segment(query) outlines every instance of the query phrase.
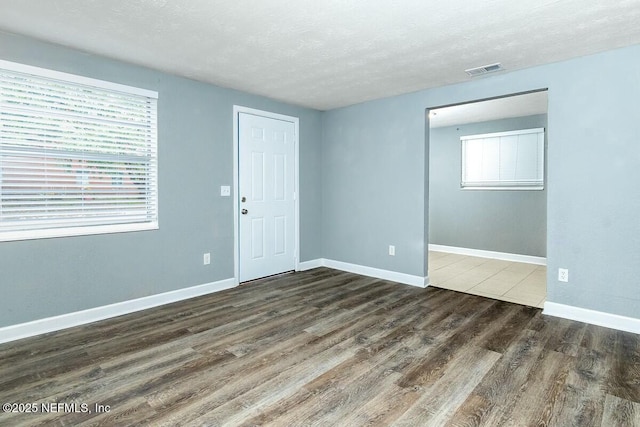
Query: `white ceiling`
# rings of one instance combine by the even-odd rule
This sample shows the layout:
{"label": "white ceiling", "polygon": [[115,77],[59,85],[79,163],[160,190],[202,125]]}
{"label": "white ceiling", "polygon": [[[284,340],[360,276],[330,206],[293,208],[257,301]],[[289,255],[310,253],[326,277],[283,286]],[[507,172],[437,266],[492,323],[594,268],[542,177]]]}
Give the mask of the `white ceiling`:
{"label": "white ceiling", "polygon": [[0,30],[27,35],[105,56],[232,88],[322,110],[468,80],[464,69],[499,62],[509,71],[557,61],[619,47],[640,43],[640,0],[347,0],[0,0]]}
{"label": "white ceiling", "polygon": [[531,93],[457,105],[430,110],[429,119],[430,127],[434,128],[480,122],[517,117],[521,117],[540,114],[546,114],[548,102],[547,95],[547,91]]}

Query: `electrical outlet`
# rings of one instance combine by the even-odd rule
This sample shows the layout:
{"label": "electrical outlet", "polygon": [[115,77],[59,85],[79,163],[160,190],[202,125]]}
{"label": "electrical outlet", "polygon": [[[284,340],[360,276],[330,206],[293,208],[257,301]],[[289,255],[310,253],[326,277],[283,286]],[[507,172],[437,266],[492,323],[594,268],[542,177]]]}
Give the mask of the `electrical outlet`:
{"label": "electrical outlet", "polygon": [[221,186],[220,188],[221,196],[225,197],[229,197],[231,193],[230,188],[230,186]]}
{"label": "electrical outlet", "polygon": [[203,258],[203,265],[209,265],[210,263],[210,253],[204,253]]}
{"label": "electrical outlet", "polygon": [[395,256],[395,246],[393,245],[389,245],[389,255],[391,256]]}
{"label": "electrical outlet", "polygon": [[568,282],[569,280],[569,270],[564,268],[559,268],[558,271],[558,281],[564,282]]}

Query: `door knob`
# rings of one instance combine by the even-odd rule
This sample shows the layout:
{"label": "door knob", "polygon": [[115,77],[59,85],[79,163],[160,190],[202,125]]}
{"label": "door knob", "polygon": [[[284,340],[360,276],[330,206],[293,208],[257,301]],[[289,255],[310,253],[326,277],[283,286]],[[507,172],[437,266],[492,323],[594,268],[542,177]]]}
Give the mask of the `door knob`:
{"label": "door knob", "polygon": [[244,216],[245,215],[248,213],[248,210],[246,209],[242,209],[241,212]]}

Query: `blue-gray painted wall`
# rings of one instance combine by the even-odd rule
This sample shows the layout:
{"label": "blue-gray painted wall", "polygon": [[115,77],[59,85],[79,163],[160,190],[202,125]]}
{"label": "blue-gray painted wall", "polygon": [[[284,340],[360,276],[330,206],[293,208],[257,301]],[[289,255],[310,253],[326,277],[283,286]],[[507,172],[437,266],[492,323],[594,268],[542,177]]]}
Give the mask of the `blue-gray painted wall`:
{"label": "blue-gray painted wall", "polygon": [[[325,112],[322,154],[323,252],[325,258],[350,263],[424,277],[425,239],[423,223],[425,219],[425,183],[428,176],[425,167],[424,114],[408,114],[404,96],[379,102],[371,102],[344,109]],[[388,245],[396,246],[396,256],[388,256]]]}
{"label": "blue-gray painted wall", "polygon": [[[426,274],[428,269],[425,246],[419,239],[427,234],[429,201],[427,185],[428,167],[428,136],[425,143],[425,109],[539,89],[548,88],[548,152],[547,225],[548,301],[640,319],[640,219],[640,193],[637,188],[640,177],[640,48],[636,45],[567,61],[480,78],[464,83],[369,102],[326,112],[323,117],[323,155],[322,172],[323,208],[323,256],[328,258],[417,275]],[[558,267],[570,269],[570,283],[557,282]],[[396,257],[387,256],[388,244],[396,244]]]}
{"label": "blue-gray painted wall", "polygon": [[430,129],[430,158],[429,192],[429,243],[434,244],[542,257],[546,257],[546,189],[538,191],[522,190],[462,190],[460,186],[461,176],[461,136],[547,127],[546,114],[532,116],[509,118],[478,123],[470,123]]}
{"label": "blue-gray painted wall", "polygon": [[[320,162],[321,112],[297,107],[139,67],[19,36],[0,33],[0,59],[7,60],[158,91],[159,205],[159,230],[153,231],[0,243],[0,327],[203,284],[233,277],[233,198],[220,196],[220,185],[233,185],[233,104],[300,117],[300,179],[301,261],[321,258],[320,229]],[[211,252],[211,265],[203,267],[202,258],[204,252]]]}

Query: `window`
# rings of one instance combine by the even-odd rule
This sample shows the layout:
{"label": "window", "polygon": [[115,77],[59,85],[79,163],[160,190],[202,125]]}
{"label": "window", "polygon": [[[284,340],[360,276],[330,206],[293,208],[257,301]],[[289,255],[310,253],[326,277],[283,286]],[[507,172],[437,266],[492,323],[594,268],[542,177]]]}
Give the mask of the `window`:
{"label": "window", "polygon": [[461,185],[462,189],[542,190],[544,186],[544,128],[538,128],[505,132],[460,137],[462,150],[462,174]]}
{"label": "window", "polygon": [[157,93],[145,90],[4,61],[0,61],[0,241],[158,229],[157,152]]}

